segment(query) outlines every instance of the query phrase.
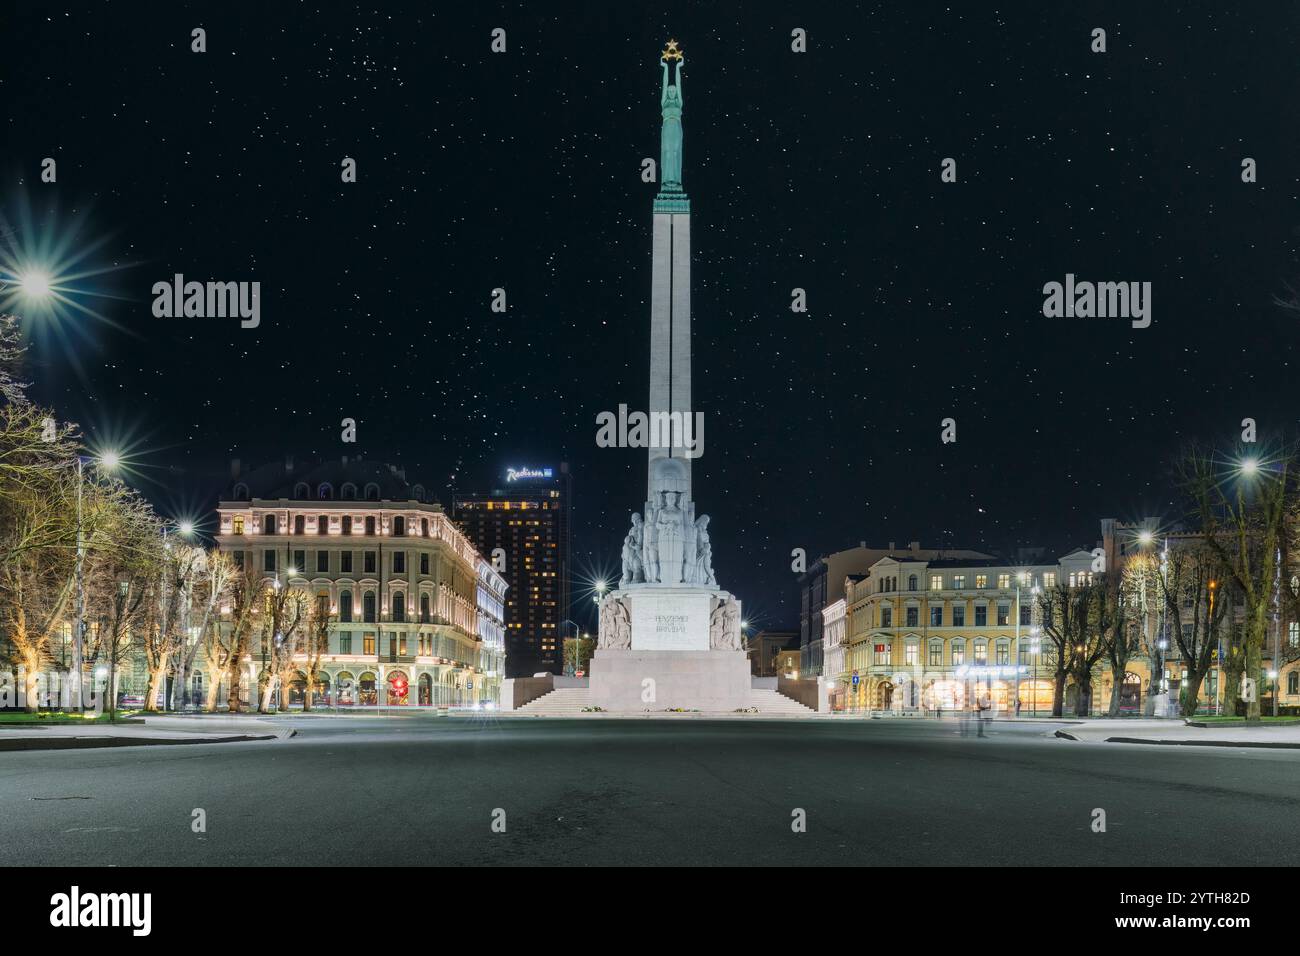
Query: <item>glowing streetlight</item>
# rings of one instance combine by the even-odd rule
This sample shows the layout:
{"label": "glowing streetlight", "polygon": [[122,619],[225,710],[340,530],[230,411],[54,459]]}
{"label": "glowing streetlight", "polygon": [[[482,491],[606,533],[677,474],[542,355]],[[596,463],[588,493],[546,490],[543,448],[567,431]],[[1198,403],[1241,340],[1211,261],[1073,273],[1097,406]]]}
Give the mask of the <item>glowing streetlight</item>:
{"label": "glowing streetlight", "polygon": [[1243,459],[1239,464],[1239,470],[1242,475],[1246,477],[1253,477],[1257,474],[1259,465],[1257,459],[1253,458]]}
{"label": "glowing streetlight", "polygon": [[25,297],[34,300],[41,300],[49,297],[52,291],[52,283],[49,274],[39,270],[32,270],[23,273],[18,278],[18,285]]}
{"label": "glowing streetlight", "polygon": [[1150,546],[1154,540],[1154,534],[1149,530],[1144,530],[1139,533],[1138,538],[1140,544],[1144,546]]}
{"label": "glowing streetlight", "polygon": [[188,537],[194,533],[194,524],[190,521],[181,521],[178,527],[179,532],[183,535]]}
{"label": "glowing streetlight", "polygon": [[98,456],[97,461],[100,466],[107,470],[112,471],[116,470],[121,464],[121,458],[120,454],[114,451],[105,451]]}

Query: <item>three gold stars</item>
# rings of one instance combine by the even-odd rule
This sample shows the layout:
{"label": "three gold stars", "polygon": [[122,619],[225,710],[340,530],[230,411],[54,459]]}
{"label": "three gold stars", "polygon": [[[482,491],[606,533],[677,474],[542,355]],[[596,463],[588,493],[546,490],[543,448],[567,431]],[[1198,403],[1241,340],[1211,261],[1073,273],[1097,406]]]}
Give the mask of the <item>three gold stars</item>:
{"label": "three gold stars", "polygon": [[665,61],[679,60],[683,59],[683,54],[678,45],[678,41],[671,39],[667,43],[667,45],[660,58]]}

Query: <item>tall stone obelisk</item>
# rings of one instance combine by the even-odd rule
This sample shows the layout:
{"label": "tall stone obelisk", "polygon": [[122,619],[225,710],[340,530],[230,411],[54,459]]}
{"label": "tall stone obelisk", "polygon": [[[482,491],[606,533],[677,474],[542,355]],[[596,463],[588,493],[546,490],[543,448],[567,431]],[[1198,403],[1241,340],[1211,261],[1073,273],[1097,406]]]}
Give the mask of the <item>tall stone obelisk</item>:
{"label": "tall stone obelisk", "polygon": [[[690,421],[691,410],[690,215],[690,203],[683,187],[682,68],[685,58],[672,39],[662,55],[660,189],[653,206],[650,373],[649,411],[653,422],[655,413],[680,413],[682,421]],[[650,447],[647,477],[652,484],[656,458],[681,457],[686,465],[686,494],[690,493],[690,462],[680,445]],[[675,65],[675,78],[669,75]]]}
{"label": "tall stone obelisk", "polygon": [[[652,429],[659,440],[649,443],[645,509],[633,513],[622,551],[622,572],[618,588],[601,599],[598,648],[590,663],[591,702],[601,710],[628,713],[686,710],[729,713],[749,708],[750,672],[741,626],[741,602],[718,586],[713,569],[708,515],[697,516],[692,495],[690,441],[683,429]],[[660,190],[654,201],[650,355],[649,419],[691,423],[690,205],[682,185],[682,54],[674,40],[662,53]]]}

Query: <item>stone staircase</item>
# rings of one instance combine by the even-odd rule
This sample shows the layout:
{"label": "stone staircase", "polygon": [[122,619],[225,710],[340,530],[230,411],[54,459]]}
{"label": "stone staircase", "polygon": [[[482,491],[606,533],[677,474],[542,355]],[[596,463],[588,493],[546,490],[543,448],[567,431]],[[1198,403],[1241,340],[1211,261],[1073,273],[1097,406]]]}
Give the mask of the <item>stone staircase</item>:
{"label": "stone staircase", "polygon": [[517,709],[517,713],[540,716],[582,716],[584,707],[591,706],[591,693],[589,688],[582,687],[578,688],[561,688],[553,690],[525,704]]}
{"label": "stone staircase", "polygon": [[[518,708],[517,714],[533,716],[570,717],[590,715],[597,712],[583,710],[591,705],[591,693],[589,688],[561,688],[549,692]],[[807,716],[814,713],[810,708],[772,689],[751,689],[750,694],[750,706],[757,709],[757,715],[776,716]]]}
{"label": "stone staircase", "polygon": [[796,716],[814,714],[813,710],[805,705],[772,689],[761,689],[755,688],[750,691],[751,706],[757,708],[759,714],[791,715]]}

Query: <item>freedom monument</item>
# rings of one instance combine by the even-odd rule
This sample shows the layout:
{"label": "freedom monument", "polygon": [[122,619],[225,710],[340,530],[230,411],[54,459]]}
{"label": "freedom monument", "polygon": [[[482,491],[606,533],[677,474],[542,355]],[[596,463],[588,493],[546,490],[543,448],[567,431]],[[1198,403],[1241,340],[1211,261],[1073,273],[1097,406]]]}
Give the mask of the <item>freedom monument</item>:
{"label": "freedom monument", "polygon": [[590,663],[591,704],[612,713],[672,710],[730,711],[750,707],[750,669],[741,627],[741,602],[719,587],[714,574],[707,515],[697,515],[691,487],[692,461],[702,449],[702,434],[691,435],[696,416],[691,407],[690,204],[683,187],[682,72],[685,57],[672,39],[662,54],[660,190],[653,204],[653,247],[650,330],[649,441],[646,499],[642,511],[634,513],[622,549],[622,572],[618,587],[604,597],[600,604],[598,645]]}

